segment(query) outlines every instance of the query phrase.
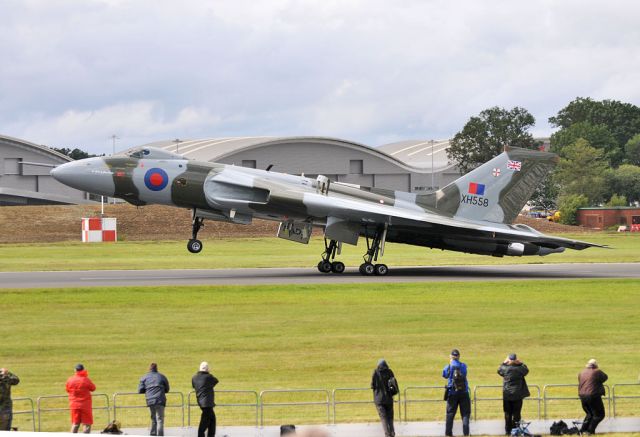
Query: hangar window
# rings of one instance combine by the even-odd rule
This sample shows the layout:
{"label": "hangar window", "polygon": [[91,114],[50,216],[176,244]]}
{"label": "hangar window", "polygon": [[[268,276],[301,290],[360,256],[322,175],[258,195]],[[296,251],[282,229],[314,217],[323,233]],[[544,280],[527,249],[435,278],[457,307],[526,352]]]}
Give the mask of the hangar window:
{"label": "hangar window", "polygon": [[349,174],[363,174],[363,160],[350,160],[350,165]]}
{"label": "hangar window", "polygon": [[253,168],[257,168],[257,165],[256,160],[242,160],[242,164],[241,162],[242,167]]}
{"label": "hangar window", "polygon": [[21,165],[22,158],[4,158],[4,175],[21,175]]}

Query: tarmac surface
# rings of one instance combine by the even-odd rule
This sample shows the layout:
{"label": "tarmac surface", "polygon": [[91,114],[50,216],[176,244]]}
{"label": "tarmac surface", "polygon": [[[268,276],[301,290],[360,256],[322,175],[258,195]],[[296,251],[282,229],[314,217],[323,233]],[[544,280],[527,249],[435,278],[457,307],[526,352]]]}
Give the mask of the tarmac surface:
{"label": "tarmac surface", "polygon": [[367,277],[360,275],[356,268],[349,268],[342,274],[320,274],[315,267],[303,268],[279,268],[164,270],[105,270],[49,272],[0,272],[0,288],[48,288],[104,286],[150,286],[173,285],[248,285],[281,284],[344,283],[379,283],[469,281],[522,280],[551,279],[556,280],[582,278],[640,278],[640,263],[593,263],[589,264],[536,264],[477,266],[398,267],[391,267],[388,275],[384,277],[373,276]]}

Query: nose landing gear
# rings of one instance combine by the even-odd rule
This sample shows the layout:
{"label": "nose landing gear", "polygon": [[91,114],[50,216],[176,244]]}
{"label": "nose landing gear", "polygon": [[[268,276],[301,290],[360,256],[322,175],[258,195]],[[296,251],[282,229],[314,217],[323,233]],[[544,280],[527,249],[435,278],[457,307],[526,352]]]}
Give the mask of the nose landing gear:
{"label": "nose landing gear", "polygon": [[322,273],[328,273],[332,272],[338,274],[344,273],[345,268],[344,263],[334,260],[336,255],[340,253],[340,244],[335,240],[330,240],[328,244],[325,237],[325,251],[322,255],[322,260],[318,264],[318,270]]}
{"label": "nose landing gear", "polygon": [[195,254],[201,252],[203,245],[201,241],[197,239],[197,235],[200,229],[204,226],[203,224],[204,218],[196,216],[194,211],[192,225],[192,238],[188,240],[187,247],[188,251]]}

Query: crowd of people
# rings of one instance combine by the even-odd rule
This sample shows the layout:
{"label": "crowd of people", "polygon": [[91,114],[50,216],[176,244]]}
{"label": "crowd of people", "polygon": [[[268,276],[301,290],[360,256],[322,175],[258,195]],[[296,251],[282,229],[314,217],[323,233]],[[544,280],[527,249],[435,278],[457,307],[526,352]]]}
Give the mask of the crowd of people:
{"label": "crowd of people", "polygon": [[[442,377],[447,380],[444,390],[444,399],[446,403],[446,413],[445,436],[452,436],[454,418],[459,410],[462,420],[463,434],[468,437],[471,406],[467,365],[461,361],[459,349],[452,349],[448,364],[442,369]],[[497,372],[503,379],[503,406],[505,422],[505,434],[510,435],[520,422],[523,402],[530,394],[525,378],[530,370],[513,352],[499,366]],[[605,410],[602,398],[605,394],[604,384],[608,377],[599,367],[596,359],[590,359],[578,376],[578,395],[586,415],[580,431],[585,434],[594,434],[598,425],[605,417]],[[83,364],[76,364],[74,374],[66,382],[71,420],[71,433],[77,433],[82,425],[84,433],[90,433],[93,422],[92,393],[96,388]],[[394,420],[394,398],[399,392],[398,382],[387,362],[383,359],[378,362],[371,379],[374,403],[386,437],[395,437]],[[140,378],[137,393],[144,394],[150,414],[150,436],[163,436],[166,395],[170,390],[168,378],[158,371],[157,363],[151,363],[147,373]],[[215,397],[215,387],[220,381],[210,373],[208,362],[202,362],[197,372],[191,379],[201,413],[197,437],[214,437],[216,432]],[[5,368],[0,370],[0,431],[11,431],[13,413],[11,394],[11,387],[19,384],[20,378]],[[294,435],[295,427],[288,425],[282,427],[281,435]]]}
{"label": "crowd of people", "polygon": [[[468,372],[467,365],[460,360],[460,353],[458,349],[453,349],[450,354],[448,364],[442,369],[442,377],[447,380],[444,390],[444,398],[446,406],[445,436],[452,436],[454,419],[459,410],[462,420],[463,435],[468,436],[470,432],[469,427],[471,412],[471,399],[467,376]],[[503,378],[503,407],[505,422],[505,434],[510,436],[520,423],[523,402],[530,394],[525,378],[529,372],[528,368],[513,352],[498,366],[497,373]],[[604,384],[608,377],[599,367],[596,359],[590,359],[578,376],[578,393],[585,415],[580,430],[582,434],[594,434],[598,425],[605,417],[605,410],[602,398],[605,394]],[[386,361],[381,359],[372,375],[371,388],[373,392],[373,398],[386,437],[395,437],[394,422],[394,396],[399,392],[398,383],[393,372],[389,367]]]}

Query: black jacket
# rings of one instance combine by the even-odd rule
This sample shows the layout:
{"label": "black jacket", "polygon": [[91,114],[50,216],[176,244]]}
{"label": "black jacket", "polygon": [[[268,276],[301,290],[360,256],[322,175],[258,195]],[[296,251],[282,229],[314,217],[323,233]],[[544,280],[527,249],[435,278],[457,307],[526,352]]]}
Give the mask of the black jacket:
{"label": "black jacket", "polygon": [[144,393],[146,398],[147,406],[158,405],[166,406],[166,395],[170,390],[169,382],[164,375],[156,371],[150,371],[141,378],[138,387],[138,393]]}
{"label": "black jacket", "polygon": [[371,386],[373,393],[374,403],[377,405],[393,405],[393,398],[388,391],[388,382],[391,377],[394,377],[394,374],[385,361],[374,370],[372,377]]}
{"label": "black jacket", "polygon": [[503,399],[510,401],[515,401],[523,399],[531,395],[530,394],[525,378],[529,371],[526,365],[517,361],[516,363],[502,364],[497,371],[498,374],[503,377]]}
{"label": "black jacket", "polygon": [[217,378],[216,378],[208,372],[199,371],[192,377],[192,386],[195,390],[199,406],[203,408],[211,408],[215,406],[214,395],[214,388],[219,382]]}

